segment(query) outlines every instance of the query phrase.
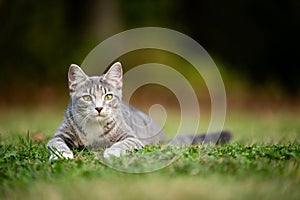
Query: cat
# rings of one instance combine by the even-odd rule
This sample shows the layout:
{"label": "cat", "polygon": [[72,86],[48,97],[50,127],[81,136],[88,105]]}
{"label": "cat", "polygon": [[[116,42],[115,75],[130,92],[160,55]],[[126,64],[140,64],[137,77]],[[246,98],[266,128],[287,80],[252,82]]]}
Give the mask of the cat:
{"label": "cat", "polygon": [[[150,116],[132,106],[127,104],[122,101],[122,94],[123,78],[122,66],[120,62],[115,62],[106,73],[100,76],[87,76],[83,70],[78,66],[74,64],[70,66],[68,74],[68,82],[70,98],[70,102],[68,106],[62,123],[52,139],[46,144],[50,152],[50,160],[55,160],[59,158],[73,159],[74,157],[72,150],[77,148],[94,149],[104,148],[103,158],[108,158],[112,156],[118,157],[125,154],[127,150],[137,149],[138,150],[142,148],[146,145],[158,144],[168,142],[165,137],[164,133],[161,129]],[[180,136],[168,141],[174,144],[199,144],[204,142],[204,137],[206,143],[214,141],[218,143],[226,143],[231,139],[231,135],[228,131],[224,131],[213,134],[194,135]]]}

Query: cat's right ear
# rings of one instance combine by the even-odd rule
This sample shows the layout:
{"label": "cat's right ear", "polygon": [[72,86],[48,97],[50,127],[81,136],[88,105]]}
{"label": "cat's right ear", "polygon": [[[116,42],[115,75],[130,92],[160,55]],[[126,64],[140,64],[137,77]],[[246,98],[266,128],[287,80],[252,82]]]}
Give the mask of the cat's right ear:
{"label": "cat's right ear", "polygon": [[87,80],[88,77],[87,76],[79,66],[75,64],[71,64],[70,69],[69,67],[68,78],[68,83],[70,91],[72,91],[76,90],[77,86],[81,83]]}

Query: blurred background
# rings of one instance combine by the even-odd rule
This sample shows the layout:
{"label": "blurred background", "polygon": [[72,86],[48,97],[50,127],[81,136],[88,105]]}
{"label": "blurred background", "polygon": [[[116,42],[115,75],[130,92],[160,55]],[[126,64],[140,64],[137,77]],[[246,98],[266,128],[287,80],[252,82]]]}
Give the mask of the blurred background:
{"label": "blurred background", "polygon": [[[49,1],[27,0],[0,0],[0,64],[1,68],[0,77],[0,107],[5,108],[16,105],[56,104],[61,101],[64,105],[68,100],[66,77],[68,68],[71,63],[81,64],[86,55],[100,42],[115,34],[128,29],[147,26],[165,27],[179,31],[191,37],[204,47],[214,60],[219,68],[224,79],[230,105],[238,105],[251,108],[257,104],[282,106],[284,107],[297,106],[300,92],[299,63],[300,25],[300,1],[296,0],[276,1],[272,0],[256,1],[258,0],[230,1],[207,0],[195,1],[173,0],[90,0],[83,1],[73,0],[53,0]],[[133,65],[147,63],[153,54],[150,49],[141,55],[138,51],[139,62],[132,62],[137,59],[122,58],[123,64],[129,68]]]}

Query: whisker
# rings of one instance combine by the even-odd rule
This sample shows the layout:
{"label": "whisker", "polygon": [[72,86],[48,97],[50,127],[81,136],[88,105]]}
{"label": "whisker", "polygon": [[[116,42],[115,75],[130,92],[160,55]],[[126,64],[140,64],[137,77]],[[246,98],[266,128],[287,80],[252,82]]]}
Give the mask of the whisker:
{"label": "whisker", "polygon": [[86,115],[81,121],[80,124],[79,122],[80,127],[84,127],[84,126],[88,119],[90,115]]}

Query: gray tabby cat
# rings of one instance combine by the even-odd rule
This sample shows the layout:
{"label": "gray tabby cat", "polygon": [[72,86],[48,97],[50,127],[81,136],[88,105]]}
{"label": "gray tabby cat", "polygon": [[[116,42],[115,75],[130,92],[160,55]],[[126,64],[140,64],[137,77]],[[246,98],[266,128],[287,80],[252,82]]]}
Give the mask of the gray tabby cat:
{"label": "gray tabby cat", "polygon": [[[121,63],[117,62],[112,65],[105,75],[88,77],[79,66],[72,64],[69,69],[68,75],[70,100],[65,116],[61,125],[58,129],[53,138],[48,142],[47,146],[51,154],[50,159],[57,159],[60,157],[69,159],[73,159],[73,155],[72,150],[76,148],[85,148],[90,149],[105,148],[104,155],[104,159],[112,155],[118,157],[126,152],[126,150],[143,148],[146,144],[157,144],[167,142],[164,134],[160,127],[149,116],[135,108],[122,102],[122,76],[123,76]],[[210,134],[205,137],[205,135],[194,135],[176,137],[171,144],[197,144],[203,142],[211,142],[224,143],[229,141],[231,137],[230,133],[224,131],[220,133]]]}

